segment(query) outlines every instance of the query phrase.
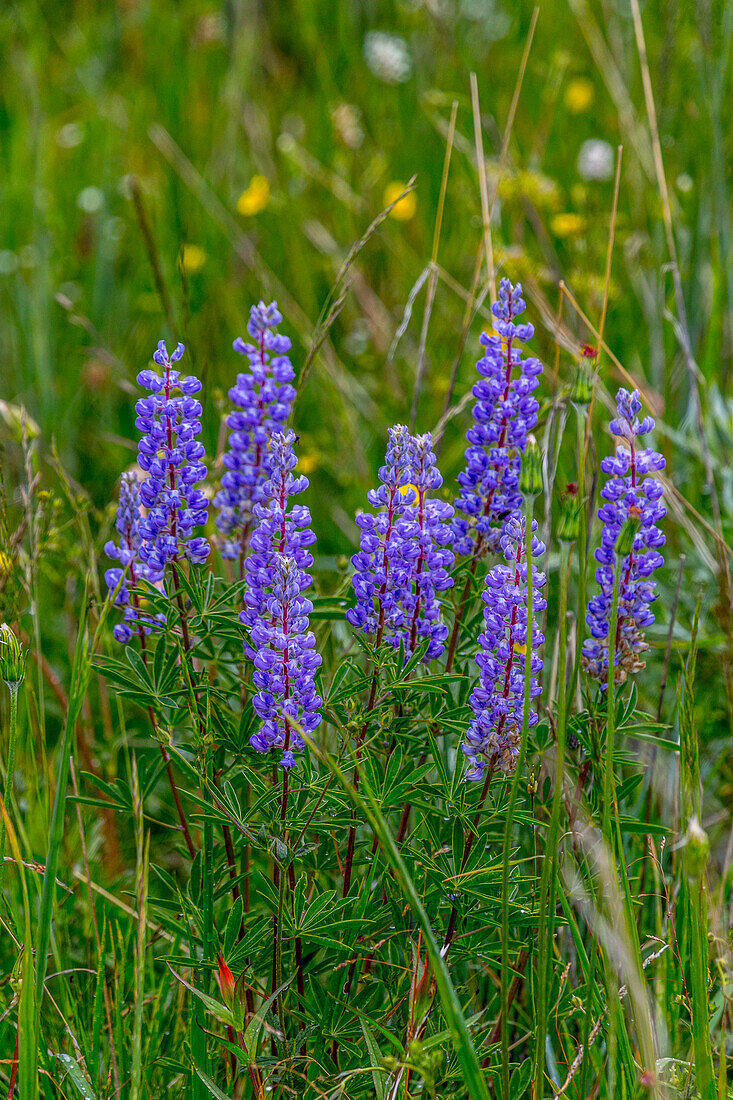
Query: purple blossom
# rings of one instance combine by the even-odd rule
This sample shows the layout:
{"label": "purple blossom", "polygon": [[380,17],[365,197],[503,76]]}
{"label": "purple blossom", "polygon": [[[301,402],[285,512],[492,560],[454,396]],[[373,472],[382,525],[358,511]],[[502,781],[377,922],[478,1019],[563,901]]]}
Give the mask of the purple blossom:
{"label": "purple blossom", "polygon": [[308,618],[313,606],[302,594],[311,584],[310,569],[314,561],[309,548],[315,542],[309,509],[302,505],[290,505],[290,498],[308,488],[308,479],[294,474],[297,460],[292,448],[297,436],[290,430],[272,435],[266,464],[269,476],[264,485],[262,497],[253,507],[256,524],[251,540],[251,551],[245,562],[247,585],[244,608],[239,617],[246,629],[245,652],[255,665],[254,684],[259,690],[252,703],[263,722],[262,728],[250,738],[253,747],[263,753],[276,746],[283,749],[282,767],[292,767],[295,761],[291,751],[304,748],[298,729],[287,719],[292,719],[304,730],[311,733],[321,721],[319,709],[322,701],[315,691],[314,676],[322,658],[314,651],[315,638],[308,628]]}
{"label": "purple blossom", "polygon": [[616,562],[616,545],[621,529],[630,518],[637,518],[639,525],[631,552],[620,564],[621,572],[615,650],[615,680],[618,685],[626,681],[627,676],[646,667],[641,655],[648,647],[643,631],[655,621],[649,605],[656,599],[653,571],[664,563],[659,551],[665,542],[665,536],[656,524],[665,516],[666,510],[662,500],[663,486],[657,478],[649,475],[666,467],[663,455],[651,449],[637,449],[636,439],[654,429],[652,416],[639,417],[642,408],[638,390],[630,392],[622,388],[617,393],[618,416],[608,425],[612,434],[622,439],[613,455],[602,460],[600,469],[609,476],[601,492],[604,503],[597,513],[603,524],[601,544],[594,554],[599,564],[595,577],[601,589],[599,595],[589,601],[586,619],[591,636],[583,644],[583,664],[589,675],[606,685],[608,676],[608,651]]}
{"label": "purple blossom", "polygon": [[[480,671],[479,679],[469,698],[475,717],[471,720],[462,749],[469,761],[466,779],[480,779],[488,766],[497,767],[507,773],[513,772],[519,750],[524,713],[524,686],[527,651],[531,661],[530,695],[533,699],[542,692],[536,677],[544,664],[536,651],[545,639],[533,620],[531,634],[528,630],[526,534],[526,518],[510,517],[499,542],[507,564],[496,565],[488,572],[482,597],[484,604],[484,631],[478,638],[480,648],[475,659]],[[534,559],[544,553],[545,546],[532,534],[533,613],[542,612],[547,603],[540,593],[547,579],[534,567]],[[530,709],[529,726],[537,723],[537,713]],[[532,522],[532,533],[537,529],[537,522]]]}
{"label": "purple blossom", "polygon": [[[309,486],[308,478],[293,474],[298,461],[292,448],[297,438],[291,429],[271,436],[270,448],[265,460],[268,477],[263,486],[262,500],[254,505],[255,528],[251,538],[251,548],[245,564],[247,584],[244,609],[240,614],[240,619],[250,632],[262,619],[265,614],[268,590],[272,582],[276,553],[293,558],[297,567],[306,574],[314,562],[309,547],[317,540],[310,527],[311,519],[309,509],[302,505],[290,505],[290,497],[300,494]],[[257,649],[245,642],[245,651],[250,659],[254,659]]]}
{"label": "purple blossom", "polygon": [[424,638],[430,640],[425,655],[426,661],[441,655],[448,632],[440,617],[441,605],[438,594],[454,584],[448,571],[453,565],[452,534],[448,521],[454,512],[451,505],[428,495],[441,487],[442,478],[435,464],[430,435],[412,437],[402,424],[389,429],[389,441],[385,465],[379,471],[381,486],[368,494],[368,502],[380,512],[359,514],[356,521],[361,530],[360,551],[351,558],[354,568],[353,583],[357,601],[355,607],[347,611],[347,618],[352,625],[376,636],[377,646],[383,639],[397,649],[402,643],[407,658]]}
{"label": "purple blossom", "polygon": [[380,487],[367,493],[367,500],[376,511],[357,514],[356,522],[361,531],[359,551],[351,558],[354,571],[352,581],[356,597],[356,605],[345,613],[350,624],[370,635],[376,635],[376,644],[380,645],[386,631],[391,641],[395,631],[405,621],[401,605],[411,572],[411,567],[406,556],[402,531],[397,525],[405,515],[410,500],[417,497],[410,485],[412,470],[412,440],[405,425],[396,425],[388,430],[388,445],[384,465],[379,470]]}
{"label": "purple blossom", "polygon": [[253,700],[254,709],[263,722],[261,729],[251,737],[250,744],[261,753],[275,747],[283,749],[280,765],[288,770],[295,765],[294,751],[301,751],[305,746],[300,730],[311,734],[321,722],[320,708],[322,701],[315,688],[314,677],[322,659],[315,649],[315,636],[309,628],[309,616],[313,605],[301,592],[311,584],[311,577],[298,566],[293,557],[275,551],[264,603],[263,613],[249,633],[255,649],[253,683],[258,690]]}
{"label": "purple blossom", "polygon": [[169,358],[164,340],[160,341],[152,359],[164,370],[160,375],[153,370],[143,370],[136,381],[152,395],[138,400],[136,425],[143,434],[138,446],[139,466],[148,473],[139,488],[140,500],[148,513],[139,523],[139,558],[152,574],[162,575],[167,564],[185,557],[194,562],[204,562],[209,554],[209,544],[205,538],[194,536],[194,528],[206,523],[208,503],[204,494],[194,486],[206,476],[203,444],[195,438],[201,433],[201,404],[194,396],[201,388],[201,382],[193,376],[181,376],[179,371],[170,369],[184,354],[184,346],[180,342]]}
{"label": "purple blossom", "polygon": [[448,630],[440,618],[441,604],[438,594],[450,588],[454,582],[449,573],[455,559],[451,544],[453,536],[449,522],[454,513],[453,505],[428,495],[442,487],[442,477],[435,463],[430,432],[411,439],[412,491],[403,516],[397,520],[398,535],[403,541],[403,555],[411,566],[408,585],[402,596],[403,625],[388,639],[395,645],[402,641],[408,658],[422,640],[428,639],[429,643],[424,657],[426,661],[441,656]]}
{"label": "purple blossom", "polygon": [[155,585],[161,578],[161,573],[153,571],[141,561],[139,556],[140,538],[139,534],[140,516],[139,485],[137,475],[133,472],[125,472],[121,477],[119,501],[115,526],[120,535],[119,544],[110,539],[105,545],[105,551],[108,557],[118,561],[121,566],[108,569],[105,573],[105,579],[111,593],[122,581],[114,603],[125,608],[123,620],[114,627],[113,634],[118,642],[126,644],[134,634],[147,634],[161,621],[165,621],[161,615],[153,619],[140,611],[139,597],[130,593],[128,582],[134,587],[143,580]]}
{"label": "purple blossom", "polygon": [[213,502],[219,511],[215,521],[222,535],[221,550],[224,558],[240,558],[240,569],[254,522],[253,506],[262,499],[268,474],[265,462],[270,434],[281,429],[289,417],[295,393],[292,383],[294,371],[287,353],[292,345],[289,338],[274,331],[283,319],[275,301],[267,305],[262,302],[252,307],[247,330],[254,342],[248,344],[238,337],[233,349],[249,359],[251,372],[238,374],[236,384],[229,392],[230,401],[237,407],[227,417],[229,448],[222,457],[226,471]]}
{"label": "purple blossom", "polygon": [[519,515],[523,501],[519,490],[520,456],[525,450],[528,434],[537,423],[538,403],[532,395],[538,384],[543,364],[536,358],[522,359],[520,344],[527,342],[535,333],[531,323],[516,324],[514,319],[526,309],[520,283],[513,287],[508,279],[501,279],[499,300],[491,306],[495,319],[495,335],[481,334],[480,341],[487,351],[476,365],[480,378],[471,391],[476,399],[473,411],[474,422],[467,432],[466,469],[458,477],[462,492],[455,502],[456,510],[463,515],[453,520],[455,553],[467,555],[499,550],[502,523],[509,517]]}

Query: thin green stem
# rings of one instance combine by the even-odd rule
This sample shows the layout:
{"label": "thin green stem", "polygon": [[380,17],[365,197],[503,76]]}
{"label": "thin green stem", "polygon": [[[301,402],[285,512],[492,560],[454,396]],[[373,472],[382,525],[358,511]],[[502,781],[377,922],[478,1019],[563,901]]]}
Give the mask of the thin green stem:
{"label": "thin green stem", "polygon": [[608,641],[608,663],[605,765],[603,787],[602,826],[602,834],[612,853],[614,847],[610,829],[611,811],[614,799],[615,710],[615,677],[616,637],[618,625],[618,610],[622,564],[617,554]]}
{"label": "thin green stem", "polygon": [[[282,931],[285,893],[286,885],[286,876],[284,868],[278,866],[278,903],[277,924],[275,942],[275,988],[280,989],[283,983],[282,978]],[[282,1039],[283,1053],[286,1060],[288,1056],[287,1039],[284,1010],[284,1000],[281,993],[277,998],[277,1012]]]}
{"label": "thin green stem", "polygon": [[[17,732],[18,699],[19,683],[8,683],[10,698],[9,731],[9,743],[6,776],[3,795],[3,801],[9,812],[9,802],[12,792]],[[1,892],[4,878],[4,867],[6,831],[4,816],[0,828],[0,890]]]}
{"label": "thin green stem", "polygon": [[501,1041],[502,1093],[505,1098],[509,1098],[509,1023],[508,1019],[509,1001],[509,871],[512,831],[522,773],[526,757],[529,728],[529,718],[531,698],[531,666],[534,594],[533,590],[532,539],[533,498],[529,496],[526,501],[526,525],[525,558],[527,570],[527,631],[524,688],[523,719],[519,754],[512,782],[504,836],[502,867],[502,940],[501,963]]}
{"label": "thin green stem", "polygon": [[571,544],[561,540],[560,547],[559,637],[559,657],[556,726],[556,762],[555,783],[539,893],[538,962],[535,1086],[535,1095],[542,1096],[544,1090],[545,1040],[547,1028],[547,994],[549,971],[553,943],[557,877],[559,869],[558,838],[562,799],[566,742],[567,710],[566,678],[567,670],[567,610],[568,578]]}
{"label": "thin green stem", "polygon": [[576,433],[578,461],[577,474],[578,502],[580,510],[578,540],[578,566],[577,605],[575,639],[575,650],[572,674],[567,691],[568,707],[574,696],[578,682],[585,627],[585,622],[587,591],[587,558],[588,532],[591,525],[587,513],[587,504],[585,498],[585,443],[587,419],[587,406],[576,406]]}

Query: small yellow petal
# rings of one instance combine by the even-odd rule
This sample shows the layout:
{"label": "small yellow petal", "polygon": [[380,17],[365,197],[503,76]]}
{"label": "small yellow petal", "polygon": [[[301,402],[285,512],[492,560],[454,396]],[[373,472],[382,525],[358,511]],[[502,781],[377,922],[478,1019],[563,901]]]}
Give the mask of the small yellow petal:
{"label": "small yellow petal", "polygon": [[419,495],[419,492],[416,485],[409,483],[399,487],[398,492],[399,490],[400,495],[405,496],[412,491],[415,495],[416,500]]}
{"label": "small yellow petal", "polygon": [[194,274],[200,270],[205,264],[207,257],[206,253],[200,246],[193,244],[183,244],[180,259],[182,270],[188,274]]}
{"label": "small yellow petal", "polygon": [[572,212],[568,212],[555,215],[551,222],[551,227],[554,234],[559,237],[577,236],[581,234],[585,231],[587,224],[586,219],[580,215]]}
{"label": "small yellow petal", "polygon": [[238,200],[236,208],[239,213],[244,216],[254,216],[268,205],[271,193],[269,182],[265,176],[255,174]]}
{"label": "small yellow petal", "polygon": [[[397,220],[404,221],[410,220],[415,215],[417,204],[416,195],[414,189],[397,201],[390,212],[390,216]],[[385,208],[396,201],[405,189],[406,185],[396,181],[390,183],[385,189],[383,199]]]}
{"label": "small yellow petal", "polygon": [[570,81],[566,90],[564,99],[565,105],[571,113],[578,114],[587,110],[592,104],[594,97],[594,86],[588,79],[580,77]]}
{"label": "small yellow petal", "polygon": [[527,656],[526,655],[527,651],[526,645],[522,645],[518,643],[514,643],[513,649],[515,653]]}
{"label": "small yellow petal", "polygon": [[298,473],[308,474],[314,470],[318,464],[319,459],[319,455],[314,452],[301,454],[298,459]]}

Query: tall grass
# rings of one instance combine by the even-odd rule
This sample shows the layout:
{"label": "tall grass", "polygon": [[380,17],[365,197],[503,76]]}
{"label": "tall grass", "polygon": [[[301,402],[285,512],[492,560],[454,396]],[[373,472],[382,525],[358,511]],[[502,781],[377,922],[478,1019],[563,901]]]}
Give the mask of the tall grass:
{"label": "tall grass", "polygon": [[[0,615],[24,641],[26,682],[0,699],[2,790],[0,1090],[9,1098],[94,1097],[467,1097],[729,1097],[730,1002],[732,629],[730,567],[733,516],[730,213],[727,180],[730,10],[707,5],[570,4],[400,5],[181,3],[52,6],[21,1],[0,14],[2,203],[0,207]],[[134,381],[160,336],[182,339],[203,386],[204,434],[213,486],[220,476],[226,394],[239,366],[230,348],[258,298],[278,297],[299,373],[295,427],[317,542],[314,604],[324,718],[284,792],[248,741],[257,727],[238,617],[244,586],[229,581],[224,562],[180,572],[181,599],[146,594],[168,621],[145,657],[112,641],[113,597],[103,598],[98,557],[112,530],[115,481],[135,457]],[[402,666],[389,648],[357,643],[345,620],[357,512],[381,462],[387,425],[410,418],[421,431],[437,427],[446,500],[462,465],[478,342],[500,274],[523,281],[544,370],[537,438],[548,459],[536,509],[549,545],[541,721],[524,727],[515,775],[493,774],[483,793],[460,778],[486,567],[458,563],[447,624],[459,619],[454,660]],[[601,693],[579,661],[598,538],[599,462],[613,446],[606,429],[618,384],[636,384],[655,419],[666,468],[667,543],[645,671]],[[365,63],[366,32],[387,29],[403,35],[413,63],[409,80],[386,84]],[[613,164],[601,180],[583,178],[576,164],[583,140],[607,140]],[[577,485],[579,527],[571,540],[557,540],[566,485]],[[579,360],[594,369],[592,405],[575,402]],[[239,201],[257,175],[269,181],[259,208]]]}

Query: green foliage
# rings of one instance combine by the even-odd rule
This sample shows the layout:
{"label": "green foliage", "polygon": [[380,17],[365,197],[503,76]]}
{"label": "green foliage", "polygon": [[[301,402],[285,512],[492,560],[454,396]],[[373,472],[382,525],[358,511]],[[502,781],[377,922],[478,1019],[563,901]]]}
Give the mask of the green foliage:
{"label": "green foliage", "polygon": [[[0,619],[13,628],[15,668],[0,702],[2,792],[0,1090],[25,1098],[284,1097],[402,1100],[413,1098],[733,1097],[730,1055],[732,604],[731,207],[727,190],[730,6],[646,4],[642,14],[672,222],[666,225],[631,7],[543,2],[506,148],[501,150],[532,17],[531,4],[281,2],[264,5],[193,0],[53,5],[22,0],[0,11],[0,321]],[[468,723],[485,566],[456,566],[453,611],[468,592],[454,667],[407,662],[354,638],[345,620],[353,522],[382,457],[387,424],[405,419],[414,398],[420,429],[440,427],[446,498],[460,469],[479,332],[490,325],[485,269],[472,276],[484,243],[469,72],[478,74],[496,269],[524,282],[544,372],[534,512],[550,547],[540,723],[523,734],[523,762],[513,778],[494,774],[485,794],[463,780],[459,743]],[[115,480],[134,455],[134,378],[160,337],[181,338],[204,385],[204,437],[213,457],[249,303],[277,297],[301,376],[295,423],[317,538],[314,606],[325,720],[288,783],[248,746],[257,723],[238,617],[245,584],[228,578],[223,562],[181,573],[182,605],[154,589],[141,594],[168,623],[142,651],[112,642],[101,576]],[[593,582],[598,463],[612,445],[604,430],[609,394],[628,375],[645,391],[667,461],[667,549],[645,671],[604,694],[580,670],[578,629]],[[605,278],[614,181],[583,179],[576,158],[589,137],[624,146],[610,278]],[[387,85],[368,70],[362,46],[372,29],[402,34],[413,57],[410,80]],[[452,102],[458,103],[436,270],[429,264]],[[685,317],[670,272],[669,233],[676,244]],[[350,826],[356,828],[350,889],[343,891]],[[381,216],[415,175],[408,203]],[[694,417],[694,377],[703,420]]]}

